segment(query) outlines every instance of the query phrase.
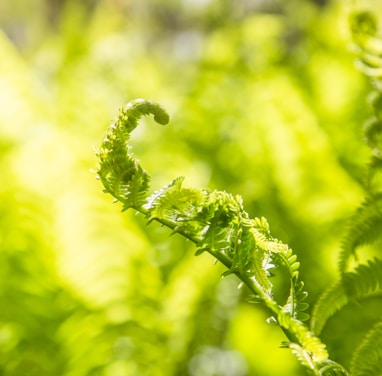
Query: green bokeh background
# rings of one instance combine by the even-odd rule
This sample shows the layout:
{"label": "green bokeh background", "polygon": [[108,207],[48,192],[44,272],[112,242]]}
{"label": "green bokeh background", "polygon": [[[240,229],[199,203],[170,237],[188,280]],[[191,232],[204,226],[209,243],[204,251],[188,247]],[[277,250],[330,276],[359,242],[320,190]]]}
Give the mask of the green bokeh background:
{"label": "green bokeh background", "polygon": [[[370,112],[365,98],[371,87],[355,67],[347,21],[351,1],[245,0],[44,0],[0,1],[0,375],[9,376],[136,376],[296,376],[305,374],[291,353],[278,347],[285,338],[278,328],[266,324],[267,311],[246,301],[247,291],[238,289],[235,277],[220,278],[223,268],[207,255],[195,256],[192,244],[153,224],[148,229],[143,219],[130,212],[120,214],[120,207],[104,194],[94,172],[97,162],[94,152],[119,106],[136,97],[151,98],[162,104],[171,114],[170,126],[160,127],[147,117],[133,135],[134,151],[153,178],[153,190],[179,175],[186,176],[185,185],[225,190],[243,196],[246,209],[253,216],[266,216],[273,234],[294,249],[301,262],[301,273],[312,304],[337,275],[336,262],[347,219],[363,198],[364,168],[370,154],[362,139],[362,125]],[[351,310],[330,323],[330,330],[321,334],[333,358],[349,365],[349,352],[354,349],[348,327],[366,330]]]}

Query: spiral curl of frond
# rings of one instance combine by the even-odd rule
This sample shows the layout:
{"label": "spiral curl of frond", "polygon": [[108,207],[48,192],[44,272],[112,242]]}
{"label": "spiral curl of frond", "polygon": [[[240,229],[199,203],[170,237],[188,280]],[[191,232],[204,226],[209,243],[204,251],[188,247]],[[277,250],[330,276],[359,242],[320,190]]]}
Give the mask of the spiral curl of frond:
{"label": "spiral curl of frond", "polygon": [[111,124],[97,153],[100,162],[97,174],[105,189],[104,191],[110,194],[118,201],[122,202],[125,210],[131,207],[138,208],[146,201],[146,195],[149,188],[150,181],[150,177],[135,158],[129,153],[130,147],[128,144],[130,138],[130,134],[136,127],[140,118],[145,115],[154,114],[154,120],[163,125],[168,123],[169,117],[166,111],[155,102],[142,99],[137,99],[122,107],[121,106],[118,118]]}

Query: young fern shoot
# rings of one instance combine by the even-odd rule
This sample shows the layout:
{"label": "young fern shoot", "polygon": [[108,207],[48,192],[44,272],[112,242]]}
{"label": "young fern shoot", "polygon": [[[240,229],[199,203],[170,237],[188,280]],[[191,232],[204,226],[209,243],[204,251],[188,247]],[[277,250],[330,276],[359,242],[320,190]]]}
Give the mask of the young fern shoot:
{"label": "young fern shoot", "polygon": [[[149,222],[156,221],[193,242],[196,247],[196,256],[206,251],[223,264],[227,269],[224,275],[235,274],[248,288],[252,295],[252,300],[264,304],[270,311],[272,315],[269,321],[276,323],[284,332],[288,340],[282,346],[290,348],[311,375],[348,375],[347,371],[340,365],[330,360],[325,345],[310,331],[304,321],[310,317],[304,312],[308,306],[304,301],[307,295],[303,288],[304,284],[299,279],[299,263],[296,256],[288,246],[271,235],[268,223],[264,217],[251,219],[243,207],[242,198],[223,191],[183,187],[183,178],[179,177],[150,195],[149,190],[150,176],[140,165],[130,152],[129,140],[131,132],[135,129],[141,116],[152,114],[157,122],[164,125],[168,123],[169,117],[165,110],[158,104],[150,100],[136,99],[121,108],[117,119],[111,124],[97,153],[99,159],[98,176],[104,186],[104,191],[110,194],[123,205],[123,211],[130,208],[143,214]],[[285,268],[288,273],[290,285],[289,295],[284,302],[277,301],[274,294],[271,274],[277,272],[278,267]]]}

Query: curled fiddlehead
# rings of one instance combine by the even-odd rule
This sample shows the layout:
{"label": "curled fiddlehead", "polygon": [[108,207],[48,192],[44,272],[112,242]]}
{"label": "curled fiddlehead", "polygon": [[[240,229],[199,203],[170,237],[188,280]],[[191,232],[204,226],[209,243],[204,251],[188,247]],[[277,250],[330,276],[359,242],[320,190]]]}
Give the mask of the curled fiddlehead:
{"label": "curled fiddlehead", "polygon": [[[264,303],[273,314],[268,322],[274,322],[280,326],[289,340],[284,346],[291,348],[301,362],[305,366],[315,375],[326,375],[325,369],[340,368],[342,376],[348,374],[342,367],[329,360],[325,346],[308,328],[303,322],[310,317],[304,312],[309,307],[304,301],[307,295],[299,278],[299,263],[296,256],[288,246],[271,235],[268,223],[265,218],[250,218],[243,206],[242,198],[223,191],[182,187],[184,178],[178,177],[162,188],[149,195],[150,176],[130,153],[129,139],[139,120],[144,115],[153,114],[156,121],[161,124],[166,124],[169,118],[165,110],[154,102],[141,99],[133,101],[121,108],[119,116],[110,126],[97,154],[100,160],[98,176],[108,193],[123,204],[123,209],[133,208],[145,215],[149,222],[156,221],[195,243],[197,255],[207,251],[228,269],[223,275],[234,274],[248,287],[252,294],[251,301]],[[289,275],[290,289],[288,296],[283,302],[279,302],[274,298],[272,276],[278,267],[286,269]]]}
{"label": "curled fiddlehead", "polygon": [[118,118],[111,124],[97,153],[100,163],[97,174],[103,185],[106,192],[110,194],[118,201],[122,202],[124,210],[131,207],[137,209],[145,202],[148,189],[149,189],[150,177],[147,173],[129,151],[130,148],[128,144],[130,137],[130,133],[137,127],[139,119],[143,116],[153,114],[154,120],[160,124],[164,125],[168,123],[169,117],[166,111],[155,102],[142,99],[137,99],[122,107],[121,106]]}

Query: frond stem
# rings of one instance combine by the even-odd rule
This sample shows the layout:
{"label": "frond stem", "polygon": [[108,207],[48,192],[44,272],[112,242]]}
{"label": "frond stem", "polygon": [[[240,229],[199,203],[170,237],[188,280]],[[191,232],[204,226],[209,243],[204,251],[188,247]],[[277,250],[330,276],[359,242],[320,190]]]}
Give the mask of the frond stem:
{"label": "frond stem", "polygon": [[[278,316],[282,308],[276,303],[268,293],[267,294],[257,281],[242,273],[235,271],[234,273],[247,287],[250,291],[261,299],[271,312],[277,316]],[[232,262],[226,255],[220,252],[215,252],[211,250],[205,250],[209,253],[226,267],[229,269],[232,267]],[[177,227],[176,222],[162,218],[154,218],[151,219],[174,231]],[[298,339],[294,333],[281,325],[279,325],[289,341],[299,343]],[[201,242],[201,238],[194,237],[184,232],[178,231],[179,234],[197,245]],[[149,217],[149,210],[141,206],[132,208],[146,217]]]}

